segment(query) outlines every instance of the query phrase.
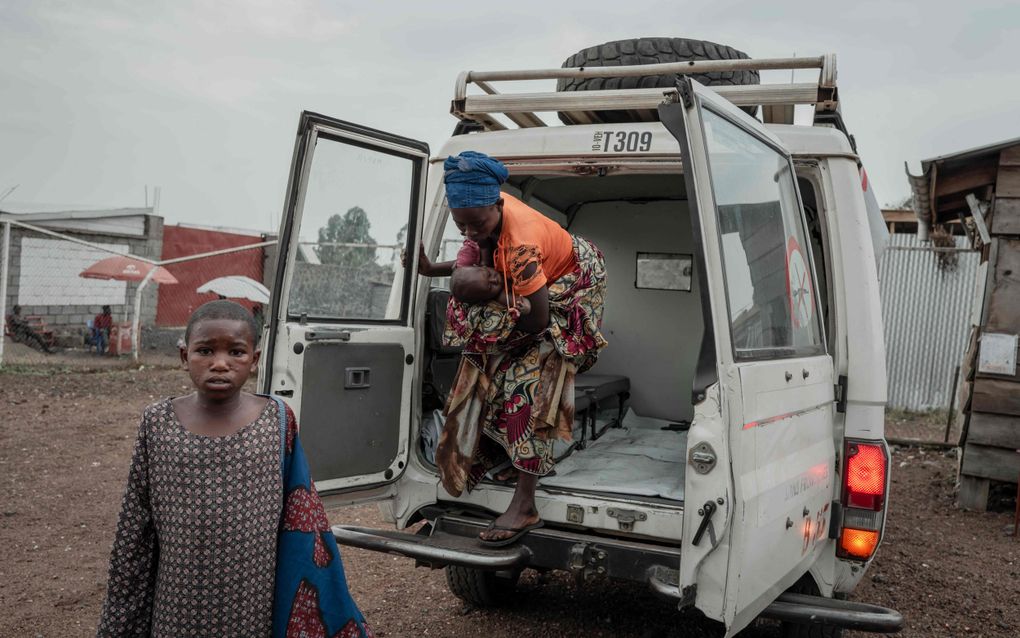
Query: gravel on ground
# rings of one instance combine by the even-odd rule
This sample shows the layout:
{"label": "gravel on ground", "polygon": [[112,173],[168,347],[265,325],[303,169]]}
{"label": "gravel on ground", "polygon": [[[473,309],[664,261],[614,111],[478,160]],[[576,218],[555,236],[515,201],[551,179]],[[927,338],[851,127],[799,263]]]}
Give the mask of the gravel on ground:
{"label": "gravel on ground", "polygon": [[[190,391],[185,373],[168,368],[122,369],[76,369],[26,366],[0,373],[0,475],[4,483],[0,523],[0,636],[93,636],[105,588],[107,563],[133,440],[142,408],[161,397]],[[1020,633],[1020,542],[1011,535],[1013,502],[1005,489],[996,512],[969,513],[955,508],[956,451],[904,448],[894,450],[890,511],[883,547],[852,599],[898,608],[907,619],[903,637],[956,636],[1014,637]],[[352,592],[380,637],[445,636],[529,637],[565,635],[652,638],[708,635],[706,625],[691,614],[683,615],[639,586],[601,582],[579,590],[567,575],[525,572],[518,596],[498,610],[472,609],[448,592],[442,572],[416,568],[409,559],[345,548],[344,559]],[[331,522],[386,527],[374,505],[330,510]],[[776,626],[765,623],[746,633],[752,637],[779,636]]]}

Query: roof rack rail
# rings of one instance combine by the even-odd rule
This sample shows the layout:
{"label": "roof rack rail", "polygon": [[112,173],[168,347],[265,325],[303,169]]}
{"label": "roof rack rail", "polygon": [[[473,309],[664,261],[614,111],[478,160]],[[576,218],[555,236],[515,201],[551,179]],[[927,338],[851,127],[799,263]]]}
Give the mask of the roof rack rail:
{"label": "roof rack rail", "polygon": [[[814,104],[816,115],[838,113],[835,53],[812,57],[694,61],[640,65],[497,71],[465,71],[458,76],[450,113],[464,121],[477,122],[486,130],[502,130],[508,128],[493,116],[500,113],[521,128],[547,126],[535,112],[558,112],[566,120],[574,124],[596,123],[595,111],[630,110],[638,121],[653,121],[657,119],[655,111],[666,95],[676,93],[674,88],[654,88],[528,93],[501,93],[492,86],[491,82],[502,82],[586,78],[625,77],[755,70],[820,69],[818,82],[724,86],[713,86],[712,90],[738,106],[762,106],[764,122],[793,124],[793,106],[799,104]],[[471,84],[481,90],[482,94],[467,94]]]}

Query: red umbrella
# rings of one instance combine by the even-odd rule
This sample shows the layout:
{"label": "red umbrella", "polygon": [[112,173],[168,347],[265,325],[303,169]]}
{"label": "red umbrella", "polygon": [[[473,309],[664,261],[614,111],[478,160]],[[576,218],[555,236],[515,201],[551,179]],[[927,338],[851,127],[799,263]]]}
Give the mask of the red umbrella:
{"label": "red umbrella", "polygon": [[178,280],[166,269],[160,266],[156,266],[140,260],[123,256],[113,256],[101,260],[93,264],[79,274],[80,277],[97,279],[127,281],[142,281],[153,268],[157,269],[149,280],[161,284],[177,284]]}

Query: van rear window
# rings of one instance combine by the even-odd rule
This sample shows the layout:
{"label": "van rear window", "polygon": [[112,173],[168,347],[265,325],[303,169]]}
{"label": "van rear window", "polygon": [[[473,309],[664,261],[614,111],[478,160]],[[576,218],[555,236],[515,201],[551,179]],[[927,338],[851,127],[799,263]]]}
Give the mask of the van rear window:
{"label": "van rear window", "polygon": [[707,108],[703,115],[721,241],[734,355],[737,359],[776,358],[824,353],[824,345],[818,314],[817,296],[810,259],[810,246],[805,239],[803,215],[796,192],[795,177],[790,159],[750,134]]}

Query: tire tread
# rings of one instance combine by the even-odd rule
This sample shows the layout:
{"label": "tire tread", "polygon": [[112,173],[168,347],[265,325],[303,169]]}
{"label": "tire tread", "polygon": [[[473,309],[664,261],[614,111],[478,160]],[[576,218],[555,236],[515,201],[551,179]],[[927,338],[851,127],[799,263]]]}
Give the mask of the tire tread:
{"label": "tire tread", "polygon": [[502,578],[491,572],[453,565],[449,565],[444,570],[448,587],[453,594],[465,602],[476,607],[483,608],[497,606],[505,602],[516,586],[516,580]]}
{"label": "tire tread", "polygon": [[[732,47],[712,42],[685,38],[636,38],[613,41],[586,48],[568,57],[562,64],[562,68],[649,64],[695,60],[720,60],[749,59],[747,54]],[[580,91],[610,89],[667,88],[674,85],[674,75],[649,75],[617,78],[569,78],[557,80],[557,91]],[[757,70],[745,70],[691,74],[691,78],[707,86],[720,85],[739,85],[758,84],[761,79]],[[595,113],[598,121],[609,123],[629,121],[629,113],[622,111],[604,111]],[[757,111],[757,107],[745,107],[744,110],[753,116]]]}

